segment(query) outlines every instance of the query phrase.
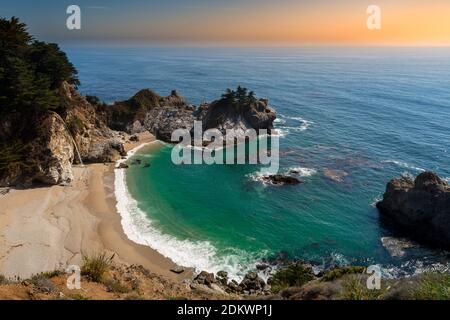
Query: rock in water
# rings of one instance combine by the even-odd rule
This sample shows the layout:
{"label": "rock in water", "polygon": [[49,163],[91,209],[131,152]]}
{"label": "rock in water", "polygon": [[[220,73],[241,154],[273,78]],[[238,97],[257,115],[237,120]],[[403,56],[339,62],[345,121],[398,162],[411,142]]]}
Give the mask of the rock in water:
{"label": "rock in water", "polygon": [[446,249],[450,249],[450,186],[444,181],[439,178],[435,173],[429,172],[424,172],[417,176],[415,180],[405,177],[391,180],[388,184],[382,201],[376,203],[382,219],[399,232],[419,242]]}
{"label": "rock in water", "polygon": [[269,176],[262,177],[264,181],[277,185],[294,185],[302,183],[303,182],[294,177],[285,175],[269,175]]}

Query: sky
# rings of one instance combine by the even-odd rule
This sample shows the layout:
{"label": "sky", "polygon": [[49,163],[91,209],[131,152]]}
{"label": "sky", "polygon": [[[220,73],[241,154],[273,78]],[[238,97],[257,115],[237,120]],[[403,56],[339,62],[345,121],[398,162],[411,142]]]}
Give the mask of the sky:
{"label": "sky", "polygon": [[[193,0],[38,0],[1,0],[0,5],[0,16],[5,17],[17,16],[28,25],[31,33],[42,40],[59,42],[104,43],[172,43],[176,44],[205,43],[241,45],[269,44],[280,45],[375,45],[398,46],[435,46],[450,45],[450,0]],[[67,30],[66,25],[66,9],[71,3],[81,7],[81,30]],[[378,5],[381,10],[381,30],[369,30],[366,25],[368,15],[366,11],[369,5]]]}

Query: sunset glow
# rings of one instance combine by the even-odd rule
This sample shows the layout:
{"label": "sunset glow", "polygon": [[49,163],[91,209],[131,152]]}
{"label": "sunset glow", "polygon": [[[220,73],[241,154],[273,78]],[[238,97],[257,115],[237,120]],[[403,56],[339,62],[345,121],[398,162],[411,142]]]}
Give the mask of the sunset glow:
{"label": "sunset glow", "polygon": [[[331,1],[327,0],[315,1],[290,0],[272,1],[265,0],[227,1],[143,1],[134,0],[126,2],[110,1],[79,1],[83,16],[83,29],[78,32],[70,32],[64,28],[65,8],[69,3],[63,0],[56,5],[44,0],[41,8],[33,8],[30,1],[24,1],[20,10],[20,15],[29,22],[30,28],[38,34],[51,39],[69,41],[94,41],[188,43],[214,43],[312,45],[450,45],[450,2],[446,0],[398,0],[394,1],[382,0],[371,2],[355,0]],[[368,30],[366,26],[367,15],[366,10],[370,4],[375,4],[381,8],[382,18],[382,30]],[[5,8],[0,8],[0,14],[6,16],[19,15],[18,8],[8,8],[7,4]]]}

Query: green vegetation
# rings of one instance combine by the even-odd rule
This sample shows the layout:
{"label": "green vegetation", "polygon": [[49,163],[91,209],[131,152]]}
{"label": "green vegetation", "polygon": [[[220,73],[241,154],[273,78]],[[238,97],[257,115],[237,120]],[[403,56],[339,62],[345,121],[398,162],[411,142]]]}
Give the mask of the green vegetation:
{"label": "green vegetation", "polygon": [[365,272],[366,268],[367,267],[357,266],[346,266],[344,267],[339,267],[327,272],[321,279],[323,281],[332,281],[338,279],[347,274],[361,274]]}
{"label": "green vegetation", "polygon": [[39,274],[33,276],[31,279],[33,282],[33,279],[41,278],[45,278],[50,279],[61,275],[63,272],[59,270],[55,270],[53,271],[43,272]]}
{"label": "green vegetation", "polygon": [[91,105],[95,106],[99,105],[103,105],[102,101],[96,96],[90,95],[86,95],[86,99]]}
{"label": "green vegetation", "polygon": [[43,274],[34,275],[30,280],[30,281],[36,288],[42,292],[53,292],[57,289],[56,288],[55,284],[51,281],[50,277],[51,273],[41,273]]}
{"label": "green vegetation", "polygon": [[90,298],[83,295],[79,293],[76,293],[69,296],[69,298],[73,300],[89,300]]}
{"label": "green vegetation", "polygon": [[72,135],[75,135],[82,132],[84,125],[82,120],[75,116],[73,116],[66,121],[67,127]]}
{"label": "green vegetation", "polygon": [[114,255],[109,258],[106,255],[106,253],[102,253],[92,257],[84,256],[83,259],[83,264],[81,268],[81,274],[87,277],[90,281],[97,282],[102,282],[104,275],[109,269]]}
{"label": "green vegetation", "polygon": [[20,166],[25,166],[24,162],[25,158],[24,153],[26,146],[21,140],[15,140],[8,143],[4,142],[0,142],[0,171],[8,171],[8,170],[12,171],[15,167]]}
{"label": "green vegetation", "polygon": [[236,90],[236,91],[229,89],[227,89],[225,93],[222,95],[221,102],[225,102],[233,106],[239,110],[241,110],[245,107],[247,107],[256,102],[256,98],[254,92],[252,91],[248,92],[248,89],[244,87],[238,86]]}
{"label": "green vegetation", "polygon": [[120,281],[113,279],[110,278],[102,280],[102,282],[106,287],[108,292],[119,293],[123,294],[125,293],[129,293],[131,290],[127,287],[121,284]]}
{"label": "green vegetation", "polygon": [[37,41],[28,33],[26,25],[20,22],[15,16],[9,20],[0,17],[0,114],[4,113],[17,112],[24,109],[35,111],[45,109],[58,110],[61,106],[58,94],[58,90],[64,80],[72,84],[78,85],[77,71],[67,58],[66,54],[59,49],[59,45]]}
{"label": "green vegetation", "polygon": [[417,285],[412,289],[411,294],[411,298],[419,300],[450,300],[450,273],[433,273],[425,273],[421,275]]}
{"label": "green vegetation", "polygon": [[9,281],[4,275],[0,274],[0,285],[4,285],[9,283]]}
{"label": "green vegetation", "polygon": [[271,282],[272,291],[276,293],[289,287],[295,286],[300,287],[310,281],[314,279],[314,277],[311,273],[311,271],[301,264],[291,264],[286,268],[278,270],[272,277]]}
{"label": "green vegetation", "polygon": [[342,289],[340,293],[339,298],[343,300],[382,300],[387,291],[387,288],[381,287],[378,291],[377,289],[371,290],[367,288],[366,279],[368,278],[361,275],[351,275],[342,280]]}

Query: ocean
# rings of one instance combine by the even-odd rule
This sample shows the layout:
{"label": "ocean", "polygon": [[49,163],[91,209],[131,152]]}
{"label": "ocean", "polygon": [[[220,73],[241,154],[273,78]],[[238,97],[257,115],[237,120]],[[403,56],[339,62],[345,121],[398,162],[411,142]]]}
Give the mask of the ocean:
{"label": "ocean", "polygon": [[225,269],[236,279],[260,262],[280,255],[310,261],[319,266],[350,263],[367,265],[379,264],[389,276],[418,272],[428,267],[447,267],[449,253],[424,248],[411,242],[398,240],[380,222],[375,202],[381,198],[387,182],[392,178],[403,174],[416,175],[425,170],[435,171],[443,178],[450,179],[450,48],[279,48],[101,47],[68,47],[63,47],[78,70],[83,93],[97,96],[106,102],[128,99],[140,89],[150,88],[162,95],[168,95],[173,88],[194,104],[219,98],[226,88],[244,86],[255,92],[258,97],[266,97],[277,112],[276,127],[280,136],[281,174],[295,168],[304,183],[296,186],[273,186],[264,184],[258,175],[259,167],[254,165],[188,165],[176,166],[170,161],[171,145],[161,143],[138,150],[133,157],[150,163],[152,167],[132,166],[116,175],[116,191],[126,233],[132,240],[150,246],[182,265],[213,272]]}

